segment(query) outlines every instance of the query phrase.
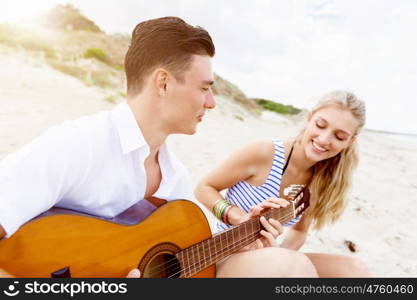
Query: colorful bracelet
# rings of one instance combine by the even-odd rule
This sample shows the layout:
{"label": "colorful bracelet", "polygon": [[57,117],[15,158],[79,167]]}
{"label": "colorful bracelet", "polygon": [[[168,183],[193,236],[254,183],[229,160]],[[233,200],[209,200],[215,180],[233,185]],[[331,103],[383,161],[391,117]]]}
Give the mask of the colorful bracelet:
{"label": "colorful bracelet", "polygon": [[229,222],[228,217],[228,213],[231,208],[236,205],[234,205],[230,204],[227,200],[223,199],[220,199],[216,201],[214,206],[213,209],[213,213],[217,219],[225,223],[226,224],[231,225]]}
{"label": "colorful bracelet", "polygon": [[213,207],[213,213],[217,219],[221,220],[222,213],[223,211],[228,205],[227,201],[223,199],[220,199],[216,201],[214,206]]}
{"label": "colorful bracelet", "polygon": [[229,205],[226,209],[224,213],[223,220],[224,223],[229,225],[233,225],[231,224],[230,223],[228,217],[230,209],[234,206],[236,205]]}

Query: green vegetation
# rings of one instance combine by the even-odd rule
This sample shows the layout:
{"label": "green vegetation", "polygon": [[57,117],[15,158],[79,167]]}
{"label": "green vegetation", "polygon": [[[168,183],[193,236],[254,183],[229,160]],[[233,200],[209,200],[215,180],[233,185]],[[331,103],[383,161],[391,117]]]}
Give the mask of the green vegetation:
{"label": "green vegetation", "polygon": [[76,66],[65,64],[53,61],[48,61],[49,65],[53,67],[55,69],[61,72],[74,77],[81,79],[85,77],[85,72],[83,68]]}
{"label": "green vegetation", "polygon": [[118,71],[124,71],[124,66],[122,65],[114,65],[113,67]]}
{"label": "green vegetation", "polygon": [[37,34],[29,29],[18,25],[3,23],[5,24],[0,24],[0,43],[5,44],[9,46],[16,47],[20,47],[24,48],[28,50],[41,51],[49,52],[54,51],[47,41]]}
{"label": "green vegetation", "polygon": [[68,75],[78,78],[88,86],[97,86],[102,88],[109,89],[116,88],[117,84],[114,79],[112,75],[108,72],[104,71],[88,71],[82,67],[77,66],[64,63],[60,63],[52,60],[49,60],[48,62],[50,66],[59,71]]}
{"label": "green vegetation", "polygon": [[242,121],[244,121],[244,118],[242,116],[238,115],[235,114],[234,117],[239,120]]}
{"label": "green vegetation", "polygon": [[74,30],[79,30],[93,32],[102,32],[100,28],[92,21],[87,18],[76,8],[70,4],[63,5],[58,5],[47,13],[44,19],[45,25],[63,30],[71,31]]}
{"label": "green vegetation", "polygon": [[84,57],[87,58],[94,58],[105,63],[108,63],[108,59],[107,56],[103,50],[99,48],[88,48],[84,53]]}
{"label": "green vegetation", "polygon": [[258,104],[252,99],[247,98],[245,94],[234,84],[222,78],[218,75],[214,73],[214,83],[212,88],[214,95],[220,95],[237,103],[243,106],[246,110],[252,114],[258,115],[258,112],[260,108]]}
{"label": "green vegetation", "polygon": [[[126,79],[124,71],[124,57],[130,43],[130,35],[120,34],[109,35],[102,32],[100,28],[92,21],[87,18],[76,8],[70,4],[56,6],[42,17],[43,27],[15,24],[0,24],[0,42],[13,51],[17,48],[35,57],[47,62],[54,69],[78,79],[86,85],[99,87],[107,90],[105,94],[111,94],[104,99],[110,103],[126,97],[124,90],[126,85]],[[240,105],[249,113],[256,116],[260,116],[264,107],[273,110],[269,107],[279,104],[264,104],[263,99],[259,104],[253,99],[248,98],[236,85],[215,74],[215,82],[212,88],[214,94]],[[284,113],[293,112],[292,106],[287,106],[284,111],[280,110],[277,112]],[[235,115],[236,119],[243,120],[242,115]]]}
{"label": "green vegetation", "polygon": [[295,107],[291,105],[287,105],[279,103],[264,99],[254,99],[259,105],[265,109],[281,114],[294,115],[300,113],[302,110]]}
{"label": "green vegetation", "polygon": [[92,84],[102,88],[109,89],[116,88],[116,85],[112,78],[112,76],[107,72],[93,72],[91,75]]}
{"label": "green vegetation", "polygon": [[83,54],[84,58],[93,58],[104,63],[113,68],[117,71],[124,71],[124,66],[122,65],[113,63],[111,59],[102,48],[87,48],[89,49],[85,50]]}
{"label": "green vegetation", "polygon": [[48,59],[55,59],[57,58],[56,51],[53,49],[49,49],[45,51],[45,57]]}
{"label": "green vegetation", "polygon": [[44,15],[41,26],[26,24],[4,23],[0,24],[0,47],[15,52],[19,51],[47,63],[55,70],[76,78],[88,86],[93,86],[106,89],[109,94],[104,100],[115,104],[120,98],[126,98],[126,93],[122,91],[125,87],[124,56],[130,43],[130,37],[126,35],[107,35],[93,22],[84,16],[73,5],[67,5],[59,5]]}
{"label": "green vegetation", "polygon": [[122,91],[119,91],[118,93],[118,97],[119,96],[123,98],[126,98],[127,96],[126,92]]}
{"label": "green vegetation", "polygon": [[117,97],[113,95],[108,95],[105,99],[106,101],[111,103],[115,103],[117,99]]}
{"label": "green vegetation", "polygon": [[247,109],[252,115],[257,116],[258,116],[258,117],[262,115],[262,110],[264,109],[260,108],[247,108]]}

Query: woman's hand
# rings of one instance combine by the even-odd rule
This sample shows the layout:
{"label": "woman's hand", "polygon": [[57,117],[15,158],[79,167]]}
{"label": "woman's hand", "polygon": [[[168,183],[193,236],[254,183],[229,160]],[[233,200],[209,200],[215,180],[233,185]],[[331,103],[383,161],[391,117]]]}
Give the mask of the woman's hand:
{"label": "woman's hand", "polygon": [[[263,237],[254,241],[254,242],[242,248],[240,251],[245,251],[268,247],[278,246],[276,242],[276,238],[284,232],[284,229],[280,223],[280,222],[272,218],[271,217],[268,221],[264,216],[260,216],[260,221],[264,228],[259,232]],[[285,207],[290,204],[287,200],[280,198],[269,198],[257,205],[253,206],[247,214],[242,216],[239,220],[239,224],[259,215],[266,209],[275,208]]]}

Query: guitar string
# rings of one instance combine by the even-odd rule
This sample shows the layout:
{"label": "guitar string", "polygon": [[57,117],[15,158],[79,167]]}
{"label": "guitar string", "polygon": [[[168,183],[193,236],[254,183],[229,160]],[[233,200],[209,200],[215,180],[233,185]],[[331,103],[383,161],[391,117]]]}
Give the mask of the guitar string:
{"label": "guitar string", "polygon": [[[209,253],[209,255],[207,259],[203,259],[202,261],[198,261],[191,265],[175,273],[168,277],[168,278],[172,277],[185,270],[190,269],[198,264],[200,264],[200,268],[202,263],[205,263],[209,261],[212,257],[210,250],[211,249],[208,249]],[[255,233],[251,234],[245,238],[238,240],[237,243],[233,243],[227,248],[231,248],[234,251],[227,255],[228,256],[234,253],[235,251],[233,247],[246,240],[254,238],[253,237],[253,235],[258,236],[259,234],[259,230]],[[289,213],[283,216],[279,216],[278,218],[280,217],[285,219],[291,216],[288,220],[284,221],[284,224],[290,221],[291,219],[295,212],[296,214],[296,209],[295,210],[294,207],[291,207]],[[300,200],[302,200],[303,196],[299,197],[303,193],[304,189],[298,193],[294,197],[293,203],[294,203],[298,204],[297,209],[300,208]],[[295,217],[299,216],[303,213],[306,208],[302,208],[297,214]],[[258,223],[259,218],[251,220],[250,220]],[[273,209],[268,212],[263,215],[270,214],[274,209]],[[223,249],[223,250],[219,253],[227,251]],[[210,265],[206,265],[208,266],[201,270],[203,270],[209,266]],[[203,246],[204,255],[206,251],[204,251],[204,247]],[[241,248],[245,246],[246,245],[242,245]],[[195,272],[194,274],[198,273],[199,272]],[[269,215],[268,218],[270,217]]]}
{"label": "guitar string", "polygon": [[[161,264],[153,267],[151,270],[154,270],[164,265],[167,265],[165,269],[166,270],[173,266],[174,268],[178,266],[177,259],[173,258],[164,263]],[[242,239],[236,241],[238,242],[229,244],[226,248],[222,249],[219,253],[223,254],[223,252],[228,251],[229,248],[233,248],[236,244],[239,244],[242,240],[246,239],[244,238]],[[196,265],[200,263],[201,265],[204,261],[204,260],[201,262],[197,260],[194,264],[190,265],[182,270],[185,270],[190,269]],[[282,217],[286,218],[293,215],[293,211],[288,214],[283,216]],[[259,221],[257,220],[259,219],[255,219],[251,220],[248,220],[252,223]],[[220,238],[220,242],[223,241],[228,241],[227,237],[224,239]],[[211,257],[215,257],[209,253],[209,257],[206,261],[208,261]],[[167,264],[171,262],[175,262],[174,263],[168,266],[168,265]],[[259,232],[256,232],[255,235],[259,234]],[[211,251],[208,248],[209,252]],[[288,221],[291,220],[290,218]],[[233,229],[232,227],[230,230]],[[202,243],[201,241],[199,244]],[[246,223],[249,224],[249,223],[250,222]],[[196,245],[191,246],[192,247]]]}
{"label": "guitar string", "polygon": [[[237,242],[230,244],[227,248],[226,246],[226,250],[221,250],[222,254],[230,250],[234,250],[232,252],[227,255],[228,256],[232,254],[237,250],[235,249],[239,249],[245,246],[246,245],[241,245],[243,241],[243,243],[248,240],[252,239],[254,236],[258,236],[259,234],[259,230],[258,232],[251,234],[249,236],[242,238],[244,239],[237,240]],[[200,266],[204,263],[209,262],[211,258],[216,257],[209,254],[209,257],[206,259],[201,260],[203,261],[197,261],[193,264],[175,273],[168,277],[169,278],[170,278],[180,273],[185,270],[191,269],[196,266],[200,265]],[[291,214],[286,215],[286,217],[294,215],[290,213]],[[208,267],[210,266],[208,265],[201,270],[203,270]],[[257,240],[255,238],[253,241]],[[290,218],[288,221],[291,220]]]}
{"label": "guitar string", "polygon": [[[153,270],[159,268],[164,265],[166,265],[171,262],[175,262],[169,266],[174,266],[178,265],[176,263],[177,259],[175,258],[173,258],[165,262],[153,267],[151,270]],[[249,222],[245,224],[247,224],[253,226],[253,223],[259,223],[258,220],[260,219],[252,219],[246,222]],[[293,215],[293,211],[292,210],[289,214],[281,216],[280,217],[286,218],[289,216]],[[220,238],[220,242],[224,241],[227,242],[228,240],[227,236],[225,234],[225,239]],[[190,247],[185,249],[182,250],[184,250],[188,249],[192,247],[195,247],[200,244],[200,245],[204,242],[200,242],[200,243],[194,245]],[[230,231],[238,227],[233,227],[227,230],[231,230]],[[233,246],[233,242],[232,244],[228,244],[232,246]],[[222,233],[224,232],[219,232]],[[243,224],[242,222],[241,224]],[[239,240],[238,241],[239,243]]]}
{"label": "guitar string", "polygon": [[[216,255],[213,255],[209,254],[209,258],[205,259],[201,261],[197,261],[185,268],[173,274],[168,277],[169,278],[175,277],[177,275],[182,273],[185,274],[185,272],[190,271],[189,277],[197,273],[198,273],[197,270],[200,266],[201,270],[199,272],[207,268],[212,264],[205,266],[201,268],[201,266],[205,265],[208,261],[209,263],[212,258],[216,259],[216,256],[221,257],[222,255],[226,255],[222,258],[225,258],[234,253],[245,246],[251,244],[249,243],[254,242],[259,235],[259,233],[254,233],[249,235],[244,238],[237,241],[237,242],[226,247],[222,250]],[[193,271],[194,268],[194,271],[192,275],[191,272]]]}
{"label": "guitar string", "polygon": [[[154,266],[150,269],[148,270],[151,272],[157,269],[160,269],[160,267],[166,265],[165,270],[168,271],[171,267],[176,268],[177,268],[178,264],[177,262],[178,258],[173,258],[165,262],[160,264],[156,266]],[[248,238],[247,237],[253,238],[254,235],[258,235],[260,233],[258,232],[251,234],[246,237],[242,239],[238,239],[235,243],[232,243],[227,246],[219,251],[218,254],[222,254],[227,251],[228,251],[243,241],[247,240]],[[211,253],[210,249],[208,249],[209,255],[207,259],[203,259],[202,261],[196,261],[191,265],[172,275],[176,275],[176,274],[186,270],[190,269],[198,264],[200,264],[204,263],[208,261],[212,258],[215,257],[216,253],[211,254]],[[259,224],[258,219],[248,220],[250,221],[246,224],[254,223],[256,223],[255,222]],[[286,218],[295,214],[292,210],[289,214],[280,217]],[[227,236],[225,234],[225,238],[224,240],[221,236],[220,239],[220,243],[223,241],[227,242],[228,240]],[[192,247],[198,245],[204,242],[200,242],[200,243],[194,245],[190,247]],[[181,251],[188,249],[190,248],[186,248]],[[232,227],[230,230],[234,229]],[[172,263],[169,265],[167,264]]]}
{"label": "guitar string", "polygon": [[[207,268],[213,264],[211,259],[218,260],[225,258],[234,253],[256,239],[257,235],[256,233],[253,233],[240,240],[233,244],[226,247],[218,253],[214,255],[209,254],[207,258],[200,261],[195,261],[188,266],[168,276],[168,278],[177,277],[175,276],[181,277],[181,276],[185,278],[190,277],[195,274]],[[190,273],[187,276],[186,273],[188,272]],[[207,266],[204,265],[207,264]]]}
{"label": "guitar string", "polygon": [[[221,254],[226,254],[225,257],[226,257],[233,254],[234,253],[238,250],[251,243],[255,241],[259,235],[259,233],[253,233],[246,237],[231,245],[224,250],[223,249]],[[206,263],[211,261],[208,259],[202,261],[198,261],[186,268],[175,273],[168,277],[169,278],[176,276],[176,275],[182,273],[186,273],[183,271],[187,271],[190,270],[190,275],[193,268],[195,268],[194,272],[191,274],[193,275],[197,273],[197,268],[201,268],[200,272],[207,268],[212,264],[205,266]],[[212,258],[216,258],[214,255]]]}
{"label": "guitar string", "polygon": [[[153,267],[151,270],[159,269],[162,265],[167,265],[168,263],[175,262],[165,268],[165,270],[166,270],[171,267],[177,268],[178,264],[178,259],[175,257],[165,262]],[[304,189],[292,197],[294,198],[293,203],[297,203],[298,206],[300,202],[300,201],[303,197],[302,195],[300,199],[299,196],[303,194]],[[182,272],[182,270],[186,270],[189,269],[199,263],[203,263],[198,261],[192,265],[190,265],[187,267],[174,274],[174,275],[178,273]],[[294,208],[290,208],[289,214],[282,216],[278,216],[281,217],[286,218],[294,214]],[[251,222],[258,222],[259,218],[251,220],[249,220],[247,224]],[[207,261],[213,256],[210,252],[210,248],[209,250],[209,255]],[[228,245],[228,247],[233,249],[234,244],[233,243]],[[195,245],[191,246],[191,247],[195,246],[199,244],[203,245],[203,250],[204,248],[203,241]],[[265,215],[276,209],[273,208],[268,212],[263,215]],[[236,244],[237,244],[244,240],[245,239],[240,239],[242,240],[238,240]],[[224,249],[219,252],[221,254],[227,250]],[[301,214],[305,209],[304,207],[304,209],[297,214]],[[222,240],[222,238],[221,237],[220,240],[220,244]],[[225,241],[227,241],[227,237],[226,236]],[[259,232],[258,232],[254,234],[259,234]],[[182,251],[187,249],[189,248],[187,248],[182,250]],[[230,230],[234,229],[232,227]],[[291,218],[287,221],[291,220]],[[202,250],[205,252],[207,251]],[[205,262],[204,259],[203,262]]]}

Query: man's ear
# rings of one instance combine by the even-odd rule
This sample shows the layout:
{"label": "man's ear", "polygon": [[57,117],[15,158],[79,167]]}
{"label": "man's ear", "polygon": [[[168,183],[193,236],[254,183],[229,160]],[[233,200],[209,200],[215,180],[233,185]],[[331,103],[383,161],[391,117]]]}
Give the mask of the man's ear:
{"label": "man's ear", "polygon": [[163,96],[166,94],[168,79],[169,74],[168,73],[165,69],[161,68],[159,68],[155,70],[152,75],[152,82],[159,96]]}

